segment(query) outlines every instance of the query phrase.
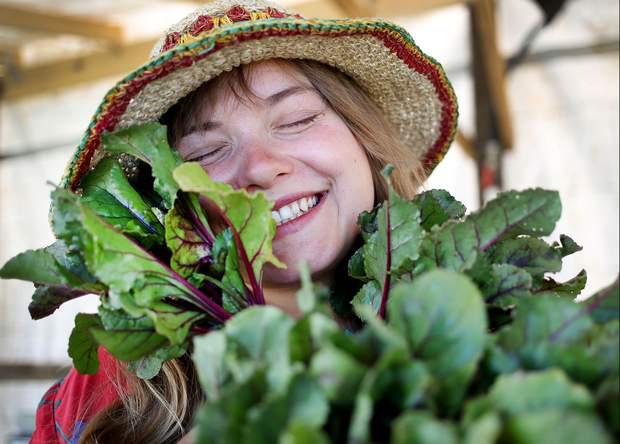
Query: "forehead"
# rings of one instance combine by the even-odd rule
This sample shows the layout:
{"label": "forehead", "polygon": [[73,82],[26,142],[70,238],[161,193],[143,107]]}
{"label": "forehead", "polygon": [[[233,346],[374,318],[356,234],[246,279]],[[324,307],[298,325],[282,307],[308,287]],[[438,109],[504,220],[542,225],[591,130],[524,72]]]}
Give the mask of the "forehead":
{"label": "forehead", "polygon": [[248,105],[258,104],[281,90],[295,86],[311,87],[311,83],[293,62],[282,60],[257,62],[239,67],[230,73],[226,73],[217,78],[208,89],[203,105],[211,109],[223,107],[227,108],[237,106],[241,103]]}

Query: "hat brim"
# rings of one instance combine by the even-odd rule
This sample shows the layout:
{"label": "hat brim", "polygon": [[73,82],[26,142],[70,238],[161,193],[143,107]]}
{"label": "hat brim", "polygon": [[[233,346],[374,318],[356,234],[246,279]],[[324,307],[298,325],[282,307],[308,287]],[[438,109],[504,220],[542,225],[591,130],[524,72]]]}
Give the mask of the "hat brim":
{"label": "hat brim", "polygon": [[205,36],[178,46],[154,58],[122,79],[105,96],[67,168],[62,183],[63,188],[76,189],[83,175],[100,160],[101,134],[134,125],[158,120],[172,105],[207,81],[242,64],[275,58],[315,60],[332,66],[346,73],[356,81],[380,107],[398,132],[402,142],[417,154],[428,175],[444,156],[454,136],[458,114],[455,94],[441,66],[420,50],[405,30],[389,22],[371,19],[352,19],[336,20],[273,18],[235,24],[214,30]]}

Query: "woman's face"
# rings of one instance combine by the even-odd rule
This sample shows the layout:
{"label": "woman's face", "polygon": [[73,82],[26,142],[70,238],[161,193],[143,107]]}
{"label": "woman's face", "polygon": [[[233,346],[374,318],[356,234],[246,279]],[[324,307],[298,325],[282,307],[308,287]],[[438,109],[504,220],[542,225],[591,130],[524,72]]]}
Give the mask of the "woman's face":
{"label": "woman's face", "polygon": [[263,278],[267,285],[285,285],[299,280],[298,265],[302,259],[307,261],[315,278],[328,278],[336,265],[349,250],[358,232],[356,223],[359,212],[373,208],[374,192],[370,166],[363,149],[344,122],[322,99],[304,76],[292,68],[271,62],[263,62],[254,66],[248,79],[248,86],[256,97],[238,97],[226,90],[217,92],[196,109],[189,132],[178,141],[177,148],[185,160],[200,162],[212,179],[251,191],[261,191],[275,203],[273,215],[278,225],[273,245],[274,252],[288,267],[285,271],[271,266],[266,267]]}

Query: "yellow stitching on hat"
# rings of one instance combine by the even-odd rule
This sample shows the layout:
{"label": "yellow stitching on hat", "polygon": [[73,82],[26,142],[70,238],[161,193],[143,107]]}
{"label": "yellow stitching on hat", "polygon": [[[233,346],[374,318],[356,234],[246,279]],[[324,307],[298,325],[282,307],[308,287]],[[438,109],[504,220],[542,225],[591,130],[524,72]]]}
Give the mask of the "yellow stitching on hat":
{"label": "yellow stitching on hat", "polygon": [[227,25],[232,25],[234,22],[227,16],[225,15],[219,18],[219,20],[220,26]]}
{"label": "yellow stitching on hat", "polygon": [[262,11],[251,11],[250,14],[251,20],[267,19],[272,17],[267,13]]}

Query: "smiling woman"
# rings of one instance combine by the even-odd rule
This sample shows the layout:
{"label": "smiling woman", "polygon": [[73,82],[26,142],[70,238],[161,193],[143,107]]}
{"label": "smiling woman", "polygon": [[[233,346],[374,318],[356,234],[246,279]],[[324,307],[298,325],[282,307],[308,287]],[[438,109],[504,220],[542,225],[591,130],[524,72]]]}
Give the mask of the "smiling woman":
{"label": "smiling woman", "polygon": [[[63,186],[77,191],[86,173],[102,159],[101,140],[103,133],[147,122],[161,122],[167,125],[169,142],[186,161],[197,161],[212,179],[252,192],[262,192],[274,203],[271,214],[277,225],[272,252],[286,267],[265,266],[261,280],[266,302],[294,315],[298,314],[294,296],[300,285],[299,262],[307,261],[313,279],[332,287],[345,278],[339,274],[359,240],[358,215],[387,198],[387,186],[380,173],[387,164],[393,164],[392,183],[397,192],[409,199],[444,155],[454,135],[457,114],[454,93],[440,66],[420,51],[406,31],[382,20],[309,20],[258,0],[222,0],[210,3],[168,30],[153,52],[151,61],[125,78],[106,95],[67,171]],[[186,357],[165,361],[161,372],[151,380],[140,380],[104,353],[101,368],[95,376],[81,376],[74,371],[49,394],[39,413],[34,442],[59,442],[70,427],[81,442],[169,443],[178,441],[186,432],[201,397],[191,362]],[[137,164],[130,160],[126,170],[133,171]],[[55,407],[61,398],[70,400]]]}

